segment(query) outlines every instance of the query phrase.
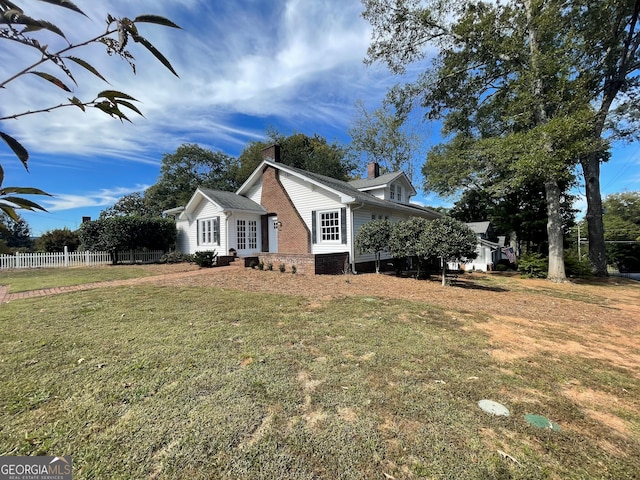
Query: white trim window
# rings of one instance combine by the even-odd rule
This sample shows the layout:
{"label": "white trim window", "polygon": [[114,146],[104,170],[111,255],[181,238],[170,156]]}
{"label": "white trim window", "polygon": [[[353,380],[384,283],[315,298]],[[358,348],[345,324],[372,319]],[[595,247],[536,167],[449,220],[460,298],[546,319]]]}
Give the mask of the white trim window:
{"label": "white trim window", "polygon": [[215,218],[204,219],[198,220],[198,245],[219,245],[219,217],[213,217]]}
{"label": "white trim window", "polygon": [[346,207],[339,208],[341,209],[336,209],[312,212],[312,238],[314,244],[346,244],[347,240],[346,211]]}
{"label": "white trim window", "polygon": [[257,220],[249,220],[239,219],[237,222],[237,246],[238,250],[255,249],[257,248]]}
{"label": "white trim window", "polygon": [[389,188],[390,194],[390,200],[395,200],[395,195],[396,189],[394,184],[390,185],[390,190]]}
{"label": "white trim window", "polygon": [[320,238],[321,243],[332,242],[340,243],[340,210],[331,210],[333,211],[319,212]]}

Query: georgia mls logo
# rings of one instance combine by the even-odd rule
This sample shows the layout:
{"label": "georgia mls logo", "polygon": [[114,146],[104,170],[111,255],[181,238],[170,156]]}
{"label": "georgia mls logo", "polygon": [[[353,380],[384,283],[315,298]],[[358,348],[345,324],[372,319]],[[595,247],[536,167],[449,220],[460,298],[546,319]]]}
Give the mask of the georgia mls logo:
{"label": "georgia mls logo", "polygon": [[71,456],[62,457],[42,456],[25,456],[23,457],[0,457],[0,480],[71,480],[72,476],[72,461]]}

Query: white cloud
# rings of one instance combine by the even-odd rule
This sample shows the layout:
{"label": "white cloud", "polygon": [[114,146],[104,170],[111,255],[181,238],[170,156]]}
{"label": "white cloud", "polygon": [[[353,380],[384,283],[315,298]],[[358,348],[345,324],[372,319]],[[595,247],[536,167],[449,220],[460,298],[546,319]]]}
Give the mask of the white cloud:
{"label": "white cloud", "polygon": [[55,194],[51,197],[43,198],[39,203],[50,212],[57,212],[79,208],[96,207],[105,207],[113,205],[122,197],[128,194],[145,190],[150,185],[136,185],[132,187],[118,187],[110,189],[105,189],[95,192],[88,192],[82,195],[64,194]]}
{"label": "white cloud", "polygon": [[[82,112],[75,107],[22,119],[2,126],[33,151],[71,152],[83,155],[110,154],[123,157],[141,155],[152,146],[172,151],[190,135],[208,135],[211,142],[246,144],[247,138],[256,138],[258,132],[226,127],[230,114],[273,116],[291,121],[297,119],[320,119],[325,122],[346,126],[351,116],[351,108],[356,99],[371,93],[370,81],[381,73],[366,68],[362,63],[369,37],[369,27],[360,17],[361,2],[336,0],[312,2],[297,0],[277,2],[249,2],[252,8],[242,11],[243,1],[235,8],[194,0],[177,5],[148,1],[130,2],[112,0],[108,2],[80,4],[92,20],[36,2],[37,11],[61,26],[73,42],[101,31],[104,12],[132,16],[139,13],[157,13],[172,18],[185,29],[180,31],[152,25],[141,25],[144,35],[168,57],[182,78],[177,79],[140,45],[129,45],[136,56],[137,75],[133,75],[125,61],[107,56],[101,48],[77,52],[112,81],[113,88],[82,69],[74,68],[80,87],[74,87],[73,94],[88,100],[100,89],[112,88],[129,93],[138,99],[145,118],[130,114],[135,126],[120,123],[97,111]],[[26,111],[25,105],[52,106],[64,101],[68,95],[38,77],[21,79],[0,93],[0,111],[4,114]],[[10,73],[9,52],[0,53],[0,79]],[[68,83],[62,72],[50,70]]]}

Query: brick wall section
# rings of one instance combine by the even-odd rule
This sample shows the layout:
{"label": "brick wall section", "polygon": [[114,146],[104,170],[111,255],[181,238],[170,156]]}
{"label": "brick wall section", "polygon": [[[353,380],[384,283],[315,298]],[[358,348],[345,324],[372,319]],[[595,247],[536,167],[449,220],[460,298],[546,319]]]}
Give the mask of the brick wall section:
{"label": "brick wall section", "polygon": [[278,236],[278,248],[279,252],[295,254],[305,254],[310,253],[310,233],[304,222],[295,208],[292,201],[279,180],[279,172],[272,167],[268,166],[263,173],[262,180],[262,194],[261,203],[266,209],[268,213],[274,213],[278,215],[278,220],[281,224]]}

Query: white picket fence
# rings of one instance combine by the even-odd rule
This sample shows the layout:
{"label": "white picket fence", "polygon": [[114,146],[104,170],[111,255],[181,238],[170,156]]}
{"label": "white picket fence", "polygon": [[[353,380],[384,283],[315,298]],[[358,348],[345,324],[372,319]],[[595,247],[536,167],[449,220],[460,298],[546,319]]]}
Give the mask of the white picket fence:
{"label": "white picket fence", "polygon": [[[17,253],[13,255],[0,255],[0,269],[54,268],[108,264],[112,263],[110,253],[105,251],[93,252],[86,251],[76,252],[68,252],[66,248],[64,252],[30,253]],[[127,251],[118,253],[118,263],[153,263],[159,261],[164,252],[159,250],[157,251]]]}

